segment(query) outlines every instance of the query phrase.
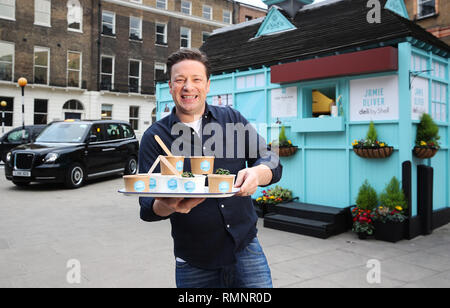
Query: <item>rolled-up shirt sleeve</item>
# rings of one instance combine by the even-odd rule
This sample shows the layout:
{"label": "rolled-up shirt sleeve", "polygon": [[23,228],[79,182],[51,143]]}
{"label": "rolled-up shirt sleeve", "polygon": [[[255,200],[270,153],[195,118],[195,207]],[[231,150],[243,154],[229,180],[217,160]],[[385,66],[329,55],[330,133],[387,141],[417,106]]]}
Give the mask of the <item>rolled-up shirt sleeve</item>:
{"label": "rolled-up shirt sleeve", "polygon": [[[139,173],[147,173],[150,169],[154,162],[160,154],[158,151],[159,144],[158,146],[154,138],[154,134],[151,130],[147,130],[142,137],[139,152]],[[148,197],[139,197],[140,211],[140,218],[145,221],[149,222],[163,220],[170,217],[162,217],[157,215],[153,210],[154,198]],[[154,172],[158,172],[158,165]]]}

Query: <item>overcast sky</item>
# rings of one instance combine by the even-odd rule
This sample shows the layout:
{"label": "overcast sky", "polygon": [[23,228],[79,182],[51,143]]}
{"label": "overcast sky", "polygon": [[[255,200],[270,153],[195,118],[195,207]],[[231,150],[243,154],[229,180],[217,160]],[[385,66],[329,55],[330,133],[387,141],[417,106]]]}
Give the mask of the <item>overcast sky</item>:
{"label": "overcast sky", "polygon": [[[236,0],[240,2],[249,4],[255,6],[264,8],[268,8],[267,7],[261,0]],[[326,0],[315,0],[315,2],[319,2],[324,1]]]}

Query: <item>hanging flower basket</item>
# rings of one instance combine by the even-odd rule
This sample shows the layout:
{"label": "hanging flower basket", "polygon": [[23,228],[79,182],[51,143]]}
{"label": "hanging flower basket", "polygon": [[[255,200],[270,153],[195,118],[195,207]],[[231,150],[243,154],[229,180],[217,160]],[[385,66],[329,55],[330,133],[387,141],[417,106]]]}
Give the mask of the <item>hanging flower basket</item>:
{"label": "hanging flower basket", "polygon": [[279,152],[279,156],[283,157],[287,157],[293,155],[297,152],[298,148],[297,146],[291,146],[289,147],[280,147],[278,148]]}
{"label": "hanging flower basket", "polygon": [[413,154],[417,157],[423,159],[431,158],[437,153],[438,149],[436,148],[423,147],[415,146],[413,150]]}
{"label": "hanging flower basket", "polygon": [[363,158],[386,158],[390,156],[393,152],[393,147],[391,146],[387,146],[383,147],[373,148],[353,147],[353,151],[359,156]]}

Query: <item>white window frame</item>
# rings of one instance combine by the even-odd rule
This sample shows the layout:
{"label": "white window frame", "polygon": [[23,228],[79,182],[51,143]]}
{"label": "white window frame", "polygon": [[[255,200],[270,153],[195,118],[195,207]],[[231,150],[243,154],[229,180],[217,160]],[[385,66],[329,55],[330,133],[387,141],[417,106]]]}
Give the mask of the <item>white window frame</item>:
{"label": "white window frame", "polygon": [[[417,0],[417,16],[419,19],[424,18],[425,18],[437,15],[438,11],[437,10],[436,0]],[[434,1],[434,12],[430,14],[426,15],[422,15],[421,12],[421,4],[424,3],[428,2],[430,1]]]}
{"label": "white window frame", "polygon": [[11,42],[3,41],[0,40],[0,42],[1,44],[10,45],[12,46],[12,62],[0,61],[3,63],[11,64],[12,67],[11,72],[11,80],[0,80],[0,81],[13,82],[14,78],[14,74],[15,60],[15,44]]}
{"label": "white window frame", "polygon": [[[129,122],[134,131],[139,131],[140,121],[140,106],[132,105],[130,106],[129,107]],[[137,108],[138,113],[138,117],[132,117],[130,116],[130,112],[132,107]],[[135,129],[132,125],[131,119],[132,120],[137,120],[137,126]]]}
{"label": "white window frame", "polygon": [[[101,119],[104,120],[112,120],[113,118],[113,112],[114,108],[112,107],[115,105],[109,104],[101,104]],[[103,114],[103,110],[104,110],[103,108],[104,106],[110,108],[111,108],[111,115],[109,118],[108,116],[104,117]]]}
{"label": "white window frame", "polygon": [[[129,39],[132,40],[136,40],[131,38],[132,30],[137,30],[138,32],[138,40],[142,40],[143,35],[142,32],[142,18],[134,16],[130,16],[129,23]],[[139,24],[138,28],[132,28],[132,19],[134,19],[138,20]]]}
{"label": "white window frame", "polygon": [[[47,81],[45,84],[45,85],[49,85],[50,73],[50,48],[45,47],[35,46],[34,48],[33,67],[33,83],[35,83],[35,68],[37,67],[41,68],[45,68],[47,69]],[[47,53],[47,65],[46,67],[44,66],[36,65],[35,60],[36,58],[35,53],[38,51],[46,51]]]}
{"label": "white window frame", "polygon": [[2,3],[5,2],[10,2],[7,0],[0,0],[0,8],[7,7],[12,7],[13,11],[13,16],[9,16],[3,13],[6,11],[4,9],[0,9],[0,19],[3,19],[15,21],[15,12],[16,0],[9,0],[12,1],[12,5],[9,3]]}
{"label": "white window frame", "polygon": [[[69,0],[67,3],[67,27],[68,31],[76,32],[81,33],[83,32],[83,8],[80,3],[79,0]],[[81,15],[79,20],[77,20],[75,21],[80,23],[80,29],[76,29],[72,28],[69,27],[69,11],[74,10],[72,9],[76,9],[80,11]],[[78,5],[74,8],[69,5],[73,3],[77,4]]]}
{"label": "white window frame", "polygon": [[166,63],[155,62],[154,67],[154,84],[156,85],[157,80],[156,79],[156,72],[157,68],[159,70],[163,70],[165,74],[166,72],[167,74],[167,67]]}
{"label": "white window frame", "polygon": [[[180,9],[181,13],[187,14],[188,15],[192,15],[192,3],[193,2],[189,1],[182,0],[181,3]],[[186,8],[187,7],[183,8],[183,4],[188,4],[189,6],[189,12],[184,12],[183,9],[188,9]]]}
{"label": "white window frame", "polygon": [[[191,48],[191,29],[186,27],[180,27],[180,47],[183,48]],[[184,29],[188,30],[188,39],[187,37],[188,42],[188,46],[182,46],[182,42],[185,38],[182,37],[182,30]]]}
{"label": "white window frame", "polygon": [[[115,67],[115,58],[114,56],[106,55],[102,54],[100,58],[100,84],[102,81],[102,75],[112,76],[111,77],[111,89],[114,89],[114,85]],[[102,59],[104,58],[110,58],[112,62],[112,72],[110,73],[104,73],[103,70],[102,63],[103,63]],[[101,91],[103,90],[101,89],[100,89]]]}
{"label": "white window frame", "polygon": [[[128,86],[130,90],[130,79],[138,79],[138,87],[137,92],[133,91],[134,92],[129,91],[129,92],[134,93],[141,93],[141,89],[142,73],[142,60],[134,59],[129,59],[128,64]],[[130,69],[132,60],[134,62],[138,62],[139,64],[139,75],[138,77],[130,75]]]}
{"label": "white window frame", "polygon": [[[52,6],[51,0],[34,0],[34,25],[44,26],[47,27],[51,27],[51,4]],[[45,14],[47,16],[48,14],[48,20],[45,22],[41,22],[36,20],[36,17],[37,13]],[[49,3],[49,6],[48,11],[42,11],[38,10],[38,8],[40,3],[38,2],[44,2]]]}
{"label": "white window frame", "polygon": [[[229,10],[223,10],[223,22],[230,24],[232,24],[232,12]],[[230,14],[229,15],[229,21],[224,20],[226,19],[226,13]]]}
{"label": "white window frame", "polygon": [[[81,82],[82,72],[82,52],[68,50],[67,53],[67,73],[66,77],[67,87],[72,88],[81,88],[82,80]],[[77,70],[69,68],[69,55],[70,53],[77,54],[79,54],[80,58],[80,66],[78,72],[78,86],[69,86],[69,72],[72,71],[77,71]]]}
{"label": "white window frame", "polygon": [[[209,20],[213,20],[213,10],[212,6],[206,5],[202,5],[202,17]],[[205,12],[206,14],[210,14],[209,18],[205,16]],[[207,11],[205,11],[205,9],[209,10],[209,12]]]}
{"label": "white window frame", "polygon": [[112,36],[115,37],[116,33],[116,16],[115,12],[108,11],[106,10],[102,10],[102,14],[101,29],[101,34],[105,36],[111,36],[111,35],[103,33],[103,25],[105,24],[110,24],[103,21],[103,14],[108,14],[112,15]]}
{"label": "white window frame", "polygon": [[[167,0],[156,0],[156,8],[158,9],[162,9],[167,10],[167,4],[168,4]],[[164,8],[162,7],[161,6],[162,2],[164,2]]]}
{"label": "white window frame", "polygon": [[[160,22],[156,22],[155,25],[155,44],[161,46],[167,46],[167,24],[165,23]],[[157,39],[158,35],[157,29],[158,25],[163,26],[164,26],[163,43],[163,45],[162,45],[159,43],[157,43]]]}

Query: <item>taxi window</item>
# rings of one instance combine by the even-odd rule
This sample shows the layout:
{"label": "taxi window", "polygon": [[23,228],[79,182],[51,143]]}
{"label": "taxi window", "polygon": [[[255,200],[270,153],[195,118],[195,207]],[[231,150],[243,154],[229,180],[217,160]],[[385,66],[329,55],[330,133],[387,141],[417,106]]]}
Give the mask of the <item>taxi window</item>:
{"label": "taxi window", "polygon": [[106,131],[108,140],[113,140],[122,139],[123,137],[122,131],[121,130],[118,124],[106,124]]}
{"label": "taxi window", "polygon": [[124,138],[130,138],[134,136],[134,134],[130,126],[123,124],[121,124],[121,126],[123,130]]}
{"label": "taxi window", "polygon": [[97,141],[105,141],[105,139],[103,129],[103,125],[99,124],[95,124],[97,125],[93,125],[91,129],[91,135],[93,135],[97,136]]}
{"label": "taxi window", "polygon": [[[9,133],[7,138],[9,142],[21,142],[22,140],[22,134],[23,130],[21,128],[20,130],[14,131],[13,131],[10,133]],[[28,139],[29,137],[29,133],[26,129],[25,131],[25,139]]]}

